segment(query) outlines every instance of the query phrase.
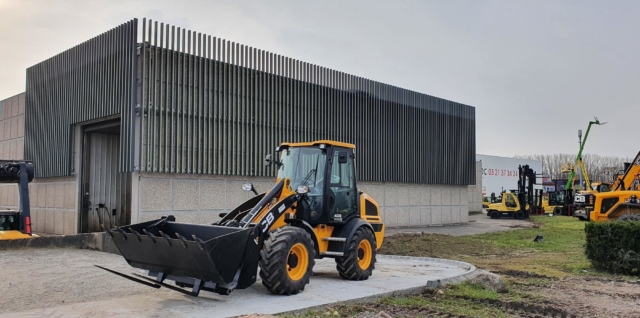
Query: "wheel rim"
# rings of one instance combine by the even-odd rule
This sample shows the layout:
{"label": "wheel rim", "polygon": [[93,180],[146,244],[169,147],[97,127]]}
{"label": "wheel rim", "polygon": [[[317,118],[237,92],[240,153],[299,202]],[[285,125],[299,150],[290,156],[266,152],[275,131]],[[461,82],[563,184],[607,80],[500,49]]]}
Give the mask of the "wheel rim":
{"label": "wheel rim", "polygon": [[297,243],[291,247],[287,260],[287,273],[290,279],[295,281],[299,280],[303,278],[307,270],[308,266],[308,251],[302,243]]}
{"label": "wheel rim", "polygon": [[370,266],[372,258],[372,247],[369,241],[365,239],[359,243],[358,250],[358,264],[361,269],[365,270]]}

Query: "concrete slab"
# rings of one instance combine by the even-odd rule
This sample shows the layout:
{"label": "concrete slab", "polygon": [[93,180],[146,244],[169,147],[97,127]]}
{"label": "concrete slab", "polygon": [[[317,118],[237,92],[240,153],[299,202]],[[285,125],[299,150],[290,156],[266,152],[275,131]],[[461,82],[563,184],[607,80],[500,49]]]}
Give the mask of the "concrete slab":
{"label": "concrete slab", "polygon": [[356,282],[343,280],[338,276],[333,259],[317,260],[311,282],[301,294],[289,296],[281,296],[270,294],[259,281],[248,289],[235,291],[229,296],[222,296],[204,291],[196,298],[165,289],[156,290],[127,280],[95,268],[93,264],[101,265],[124,273],[141,272],[128,266],[121,256],[102,252],[64,248],[47,249],[28,249],[0,251],[0,295],[0,317],[37,317],[48,316],[81,317],[93,316],[104,317],[228,317],[247,314],[273,314],[332,304],[338,302],[361,301],[386,295],[419,291],[427,285],[435,287],[441,284],[463,280],[475,271],[475,267],[467,263],[445,260],[379,255],[374,275],[367,281]]}

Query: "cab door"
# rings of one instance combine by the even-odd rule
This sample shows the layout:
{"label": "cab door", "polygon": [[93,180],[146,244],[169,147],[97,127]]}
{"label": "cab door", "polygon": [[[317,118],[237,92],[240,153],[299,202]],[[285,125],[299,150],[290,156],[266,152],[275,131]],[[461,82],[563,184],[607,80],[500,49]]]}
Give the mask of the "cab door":
{"label": "cab door", "polygon": [[506,208],[507,211],[516,211],[520,210],[519,204],[517,199],[515,195],[512,193],[505,193],[504,196],[504,204]]}
{"label": "cab door", "polygon": [[326,205],[328,213],[328,223],[340,222],[339,223],[345,222],[357,216],[358,212],[358,206],[354,158],[353,149],[334,147],[331,155],[329,159],[328,169],[326,171],[326,177],[327,183],[326,190]]}

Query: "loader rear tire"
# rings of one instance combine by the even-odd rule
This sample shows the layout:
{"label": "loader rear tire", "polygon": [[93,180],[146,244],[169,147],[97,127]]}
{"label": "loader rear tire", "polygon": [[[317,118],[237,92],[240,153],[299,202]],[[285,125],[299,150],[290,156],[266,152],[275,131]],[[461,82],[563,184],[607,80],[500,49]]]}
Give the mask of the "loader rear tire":
{"label": "loader rear tire", "polygon": [[315,250],[313,241],[310,235],[303,229],[293,226],[285,226],[271,232],[269,238],[265,241],[264,246],[260,253],[261,257],[259,262],[260,270],[259,274],[262,280],[262,284],[272,293],[282,295],[287,295],[296,294],[304,290],[309,281],[315,261]]}
{"label": "loader rear tire", "polygon": [[349,280],[367,280],[372,274],[375,267],[376,257],[376,246],[375,237],[371,230],[363,226],[362,225],[354,234],[350,242],[348,242],[349,246],[347,253],[343,257],[339,257],[335,259],[337,266],[336,266],[340,276]]}

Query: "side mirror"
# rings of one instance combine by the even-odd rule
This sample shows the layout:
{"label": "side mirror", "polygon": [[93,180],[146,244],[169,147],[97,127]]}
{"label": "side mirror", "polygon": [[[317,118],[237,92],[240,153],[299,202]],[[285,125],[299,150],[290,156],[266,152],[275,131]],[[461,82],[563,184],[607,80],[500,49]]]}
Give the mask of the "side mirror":
{"label": "side mirror", "polygon": [[265,166],[271,166],[272,161],[271,160],[271,154],[267,154],[265,157],[264,162]]}
{"label": "side mirror", "polygon": [[242,190],[247,191],[252,191],[255,195],[259,195],[258,194],[254,187],[252,183],[246,183],[242,185]]}
{"label": "side mirror", "polygon": [[339,164],[343,164],[347,163],[347,152],[345,151],[342,151],[338,152],[338,160]]}
{"label": "side mirror", "polygon": [[228,213],[224,212],[223,213],[219,213],[219,216],[220,218],[224,218]]}

